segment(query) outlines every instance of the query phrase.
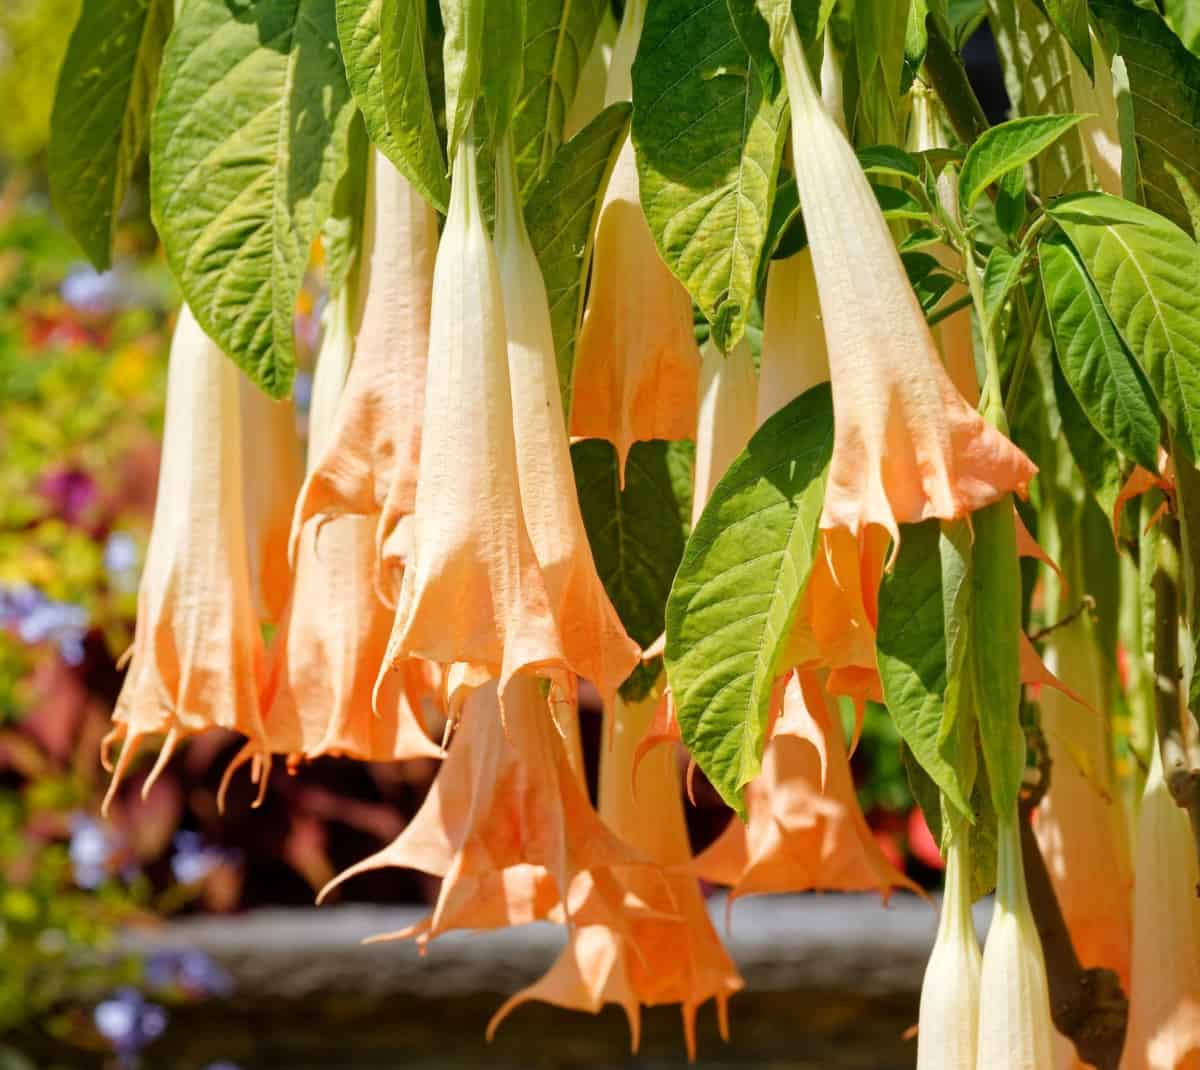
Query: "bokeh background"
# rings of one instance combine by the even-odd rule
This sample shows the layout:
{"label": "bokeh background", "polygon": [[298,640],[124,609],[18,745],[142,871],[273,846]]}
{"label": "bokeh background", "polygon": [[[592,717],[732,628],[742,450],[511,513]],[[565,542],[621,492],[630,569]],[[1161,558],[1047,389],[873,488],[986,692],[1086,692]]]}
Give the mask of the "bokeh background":
{"label": "bokeh background", "polygon": [[[215,789],[239,741],[213,733],[191,742],[143,800],[137,772],[104,822],[97,816],[105,782],[97,751],[121,683],[120,657],[130,641],[139,572],[153,508],[168,343],[177,296],[148,221],[144,177],[136,183],[123,212],[114,270],[95,273],[57,222],[47,192],[45,150],[56,75],[79,0],[4,0],[0,5],[0,447],[0,1069],[173,1066],[171,1031],[241,997],[235,979],[204,951],[181,944],[138,951],[128,933],[154,933],[186,916],[241,916],[259,907],[311,907],[314,892],[339,870],[393,839],[419,804],[436,768],[429,762],[369,766],[327,758],[288,775],[277,769],[262,807],[250,809],[251,785],[235,779],[226,817],[218,813]],[[888,855],[928,888],[939,883],[937,852],[908,791],[894,736],[882,718],[870,720],[853,764],[864,810]],[[356,880],[341,901],[420,904],[437,889],[422,876],[394,871]],[[311,368],[322,302],[319,251],[295,317],[302,365]],[[1003,92],[986,29],[967,52],[982,98],[997,118],[1005,111]],[[729,816],[703,784],[690,819],[697,848],[712,840]],[[593,772],[599,720],[594,709],[583,717]],[[297,421],[303,434],[310,375],[297,379]],[[528,1018],[529,1028],[554,1021],[562,1034],[574,1026],[551,1013]],[[207,1070],[234,1070],[240,1063],[217,1055]],[[625,1027],[616,1014],[603,1020],[615,1035]]]}

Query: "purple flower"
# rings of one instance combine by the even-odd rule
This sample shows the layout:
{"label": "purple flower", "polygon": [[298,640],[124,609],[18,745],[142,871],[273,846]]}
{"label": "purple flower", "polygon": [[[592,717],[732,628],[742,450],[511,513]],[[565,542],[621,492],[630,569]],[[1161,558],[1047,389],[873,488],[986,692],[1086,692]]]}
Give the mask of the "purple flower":
{"label": "purple flower", "polygon": [[176,834],[173,840],[175,851],[171,861],[172,874],[180,884],[195,884],[201,882],[215,869],[223,863],[237,861],[237,854],[211,845],[205,845],[199,833],[189,830],[182,830]]}
{"label": "purple flower", "polygon": [[60,466],[47,471],[42,477],[39,486],[40,493],[49,502],[55,513],[68,523],[76,524],[95,499],[97,491],[95,481],[89,473],[75,468]]}
{"label": "purple flower", "polygon": [[46,599],[42,592],[31,586],[21,585],[17,586],[0,586],[0,626],[15,626],[36,609],[45,604]]}
{"label": "purple flower", "polygon": [[74,813],[70,820],[71,833],[68,851],[76,885],[82,889],[93,890],[103,883],[108,874],[110,862],[118,846],[116,839],[109,828],[90,816],[82,813]]}
{"label": "purple flower", "polygon": [[139,549],[136,540],[126,532],[114,531],[108,536],[103,555],[103,563],[113,587],[122,592],[129,592],[135,590],[137,585],[137,569],[139,562]]}
{"label": "purple flower", "polygon": [[145,963],[144,976],[147,985],[154,989],[181,989],[187,994],[194,997],[215,997],[226,998],[232,994],[234,986],[232,977],[205,953],[195,949],[177,950],[168,949],[152,953]]}
{"label": "purple flower", "polygon": [[135,1055],[163,1033],[167,1024],[167,1012],[161,1006],[147,1001],[140,991],[131,987],[123,987],[95,1007],[92,1020],[98,1032],[109,1042],[124,1062]]}
{"label": "purple flower", "polygon": [[87,264],[77,264],[70,270],[60,287],[60,295],[66,303],[79,311],[95,315],[110,315],[119,308],[138,298],[138,290],[124,265],[99,273]]}
{"label": "purple flower", "polygon": [[53,642],[58,646],[61,656],[71,665],[80,665],[84,657],[84,640],[87,634],[89,619],[88,611],[82,606],[47,600],[43,600],[28,611],[17,623],[17,630],[21,640],[30,646],[46,642]]}

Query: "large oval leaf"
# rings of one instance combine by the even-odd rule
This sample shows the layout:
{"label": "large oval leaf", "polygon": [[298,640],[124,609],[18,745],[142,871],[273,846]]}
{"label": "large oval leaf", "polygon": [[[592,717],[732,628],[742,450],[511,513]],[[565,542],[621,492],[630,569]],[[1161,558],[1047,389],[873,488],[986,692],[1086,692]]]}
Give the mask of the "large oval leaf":
{"label": "large oval leaf", "polygon": [[782,90],[769,97],[722,0],[660,0],[649,8],[633,73],[634,113],[632,133],[637,153],[642,205],[664,260],[681,281],[711,324],[716,343],[726,352],[742,337],[753,302],[786,131],[786,100]]}
{"label": "large oval leaf", "polygon": [[520,97],[511,125],[519,184],[524,198],[545,174],[561,145],[565,118],[576,91],[581,70],[588,56],[607,5],[607,0],[530,0],[525,11],[523,59],[524,74]]}
{"label": "large oval leaf", "polygon": [[666,665],[683,739],[699,765],[729,805],[744,814],[743,788],[760,770],[772,689],[801,594],[810,574],[833,439],[832,401],[828,384],[821,384],[802,395],[765,422],[717,485],[690,538],[667,604]]}
{"label": "large oval leaf", "polygon": [[425,41],[425,0],[337,0],[337,25],[349,84],[371,140],[436,209],[445,212],[449,191],[445,162],[434,116],[426,73]]}
{"label": "large oval leaf", "polygon": [[1179,444],[1192,459],[1200,455],[1200,290],[1200,249],[1182,229],[1156,213],[1125,200],[1102,194],[1082,194],[1059,201],[1049,209],[1081,258],[1113,324],[1146,375]]}
{"label": "large oval leaf", "polygon": [[60,73],[52,117],[48,161],[50,184],[55,208],[90,260],[101,270],[110,266],[113,225],[147,134],[163,49],[172,22],[173,0],[86,0],[72,35]]}
{"label": "large oval leaf", "polygon": [[330,210],[353,108],[339,52],[333,6],[328,0],[260,0],[234,7],[224,0],[189,0],[166,47],[161,91],[152,126],[152,206],[167,256],[199,324],[251,377],[276,398],[288,395],[294,375],[293,315],[311,243]]}
{"label": "large oval leaf", "polygon": [[1156,470],[1159,435],[1159,420],[1154,396],[1137,365],[1124,346],[1079,256],[1068,243],[1060,239],[1041,242],[1039,253],[1042,283],[1059,363],[1065,379],[1093,425],[1111,445],[1150,471]]}
{"label": "large oval leaf", "polygon": [[960,201],[964,210],[969,209],[988,187],[1015,169],[1027,164],[1083,119],[1083,115],[1048,115],[1021,117],[993,127],[986,131],[972,144],[965,157],[959,179]]}
{"label": "large oval leaf", "polygon": [[595,229],[605,189],[628,129],[631,106],[625,101],[608,106],[556,154],[546,174],[531,193],[525,211],[527,227],[542,270],[550,306],[559,377],[565,414],[570,412],[574,349],[585,293],[585,287]]}

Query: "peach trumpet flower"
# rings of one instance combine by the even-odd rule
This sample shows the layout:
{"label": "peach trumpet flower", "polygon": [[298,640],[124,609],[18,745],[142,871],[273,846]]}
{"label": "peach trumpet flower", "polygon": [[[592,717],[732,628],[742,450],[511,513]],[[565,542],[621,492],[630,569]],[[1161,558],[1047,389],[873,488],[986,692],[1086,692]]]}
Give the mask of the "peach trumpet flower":
{"label": "peach trumpet flower", "polygon": [[502,700],[506,683],[521,669],[564,672],[567,667],[549,593],[525,521],[517,462],[503,295],[495,253],[481,214],[472,134],[469,130],[457,151],[449,209],[435,264],[427,383],[410,560],[405,567],[384,671],[412,656],[450,667],[474,681],[499,676]]}
{"label": "peach trumpet flower", "polygon": [[288,555],[288,547],[292,515],[304,475],[304,466],[293,401],[273,399],[243,375],[240,381],[244,505],[251,577],[257,610],[261,620],[277,623],[285,610],[291,590],[292,578]]}
{"label": "peach trumpet flower", "polygon": [[1188,817],[1173,799],[1164,778],[1161,756],[1156,742],[1136,826],[1133,944],[1128,1028],[1121,1070],[1198,1070],[1200,1066],[1200,895],[1200,872]]}
{"label": "peach trumpet flower", "polygon": [[321,892],[321,900],[335,887],[362,872],[389,867],[412,868],[443,879],[432,914],[416,925],[379,939],[415,938],[421,946],[448,929],[485,929],[527,923],[571,910],[570,900],[577,877],[598,873],[603,881],[614,867],[639,865],[641,860],[606,827],[589,803],[582,780],[573,712],[561,708],[553,718],[537,678],[522,672],[509,683],[502,723],[496,683],[476,687],[465,699],[459,724],[445,759],[420,810],[394,843],[342,873]]}
{"label": "peach trumpet flower", "polygon": [[790,257],[772,261],[768,269],[759,375],[757,422],[760,426],[772,415],[813,386],[829,380],[829,363],[811,252],[807,247]]}
{"label": "peach trumpet flower", "polygon": [[974,1070],[976,1063],[980,1000],[981,955],[971,910],[969,828],[960,818],[946,848],[945,891],[936,939],[924,976],[920,1001],[917,1070]]}
{"label": "peach trumpet flower", "polygon": [[822,105],[793,22],[784,39],[784,70],[791,106],[794,163],[824,321],[833,389],[835,440],[821,523],[824,528],[843,527],[856,535],[870,525],[880,525],[898,541],[900,525],[930,518],[957,519],[1014,491],[1023,493],[1037,470],[1029,459],[966,402],[949,379],[873,192],[844,134]]}
{"label": "peach trumpet flower", "polygon": [[414,511],[424,405],[434,264],[438,242],[437,215],[382,154],[374,149],[369,157],[362,245],[356,276],[348,282],[341,299],[349,302],[349,329],[353,336],[353,360],[331,430],[306,479],[297,505],[292,528],[293,557],[302,527],[310,517],[349,514],[377,518],[379,544],[384,561],[381,589],[391,602],[396,596],[406,548],[405,530]]}
{"label": "peach trumpet flower", "polygon": [[1130,965],[1133,877],[1124,817],[1111,764],[1111,741],[1105,713],[1104,676],[1088,622],[1079,620],[1053,633],[1048,653],[1049,666],[1079,691],[1092,709],[1085,708],[1057,690],[1042,689],[1039,699],[1042,730],[1048,744],[1053,771],[1047,792],[1034,815],[1034,830],[1075,949],[1084,967],[1105,967],[1115,971],[1128,991]]}
{"label": "peach trumpet flower", "polygon": [[703,347],[700,377],[700,401],[695,439],[696,451],[692,519],[693,526],[702,512],[716,485],[746,445],[755,430],[758,393],[758,379],[748,342],[743,338],[726,356],[710,338]]}
{"label": "peach trumpet flower", "polygon": [[[103,747],[104,766],[114,772],[104,805],[106,810],[141,741],[148,736],[166,734],[159,758],[146,783],[146,791],[182,739],[211,727],[231,728],[247,736],[259,756],[267,751],[259,705],[259,689],[264,667],[264,651],[253,599],[244,515],[239,371],[204,333],[185,304],[179,315],[170,352],[163,450],[152,531],[138,594],[138,611],[128,670]],[[110,748],[124,742],[114,770],[109,760]]]}
{"label": "peach trumpet flower", "polygon": [[648,869],[622,871],[620,879],[632,902],[643,908],[629,910],[625,925],[616,926],[584,917],[569,933],[567,946],[543,979],[509,999],[489,1024],[490,1037],[503,1019],[522,1003],[538,1000],[568,1009],[597,1013],[609,1002],[623,1006],[630,1025],[633,1050],[639,1046],[641,1007],[673,1003],[680,1004],[689,1058],[695,1059],[695,1019],[698,1008],[709,999],[716,999],[721,1035],[728,1037],[727,1002],[744,985],[713,926],[697,881],[688,868],[691,855],[683,809],[681,786],[673,748],[659,748],[634,767],[638,746],[652,720],[659,699],[653,693],[641,702],[627,703],[619,698],[606,710],[607,736],[613,742],[601,753],[600,814],[610,827],[645,858],[664,867],[665,876]]}
{"label": "peach trumpet flower", "polygon": [[497,191],[495,243],[503,291],[512,410],[521,504],[532,547],[543,576],[567,664],[576,674],[592,681],[604,697],[611,697],[638,664],[640,650],[626,632],[598,576],[579,505],[561,399],[549,304],[542,274],[525,226],[510,145],[507,138],[497,154]]}
{"label": "peach trumpet flower", "polygon": [[830,708],[814,673],[795,673],[786,681],[779,719],[764,753],[762,773],[746,788],[747,823],[733,819],[719,838],[695,859],[695,870],[702,879],[729,886],[731,900],[743,895],[814,890],[862,891],[876,889],[886,898],[898,886],[918,890],[912,882],[888,862],[866,822],[856,796],[839,715]]}
{"label": "peach trumpet flower", "polygon": [[[607,438],[616,447],[621,478],[629,450],[636,440],[690,438],[695,427],[699,354],[694,335],[691,300],[686,290],[662,260],[641,207],[637,167],[632,143],[627,137],[614,166],[599,215],[590,287],[576,350],[570,430],[578,438]],[[646,13],[646,0],[630,0],[625,10],[612,57],[605,104],[632,99],[632,66]]]}
{"label": "peach trumpet flower", "polygon": [[1048,985],[1041,943],[1029,903],[1022,864],[1018,818],[1016,813],[1000,818],[997,881],[994,911],[984,948],[981,978],[977,1070],[1045,1070],[1055,1065],[1054,1030],[1051,1020]]}

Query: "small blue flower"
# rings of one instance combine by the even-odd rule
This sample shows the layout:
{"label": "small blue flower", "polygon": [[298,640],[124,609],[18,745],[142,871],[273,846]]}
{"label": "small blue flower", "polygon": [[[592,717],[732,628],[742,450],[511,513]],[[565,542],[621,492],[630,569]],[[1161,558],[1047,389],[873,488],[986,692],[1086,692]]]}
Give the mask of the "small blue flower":
{"label": "small blue flower", "polygon": [[137,585],[137,570],[140,555],[138,545],[135,539],[127,533],[115,530],[108,536],[103,555],[103,563],[112,585],[121,592],[129,592],[135,590]]}
{"label": "small blue flower", "polygon": [[153,953],[146,961],[144,968],[144,978],[147,985],[156,990],[179,988],[191,996],[228,998],[233,992],[234,984],[232,977],[205,953],[194,949],[180,950],[166,949]]}
{"label": "small blue flower", "polygon": [[29,585],[22,584],[13,586],[0,586],[0,625],[10,626],[17,625],[36,609],[44,605],[47,601],[42,592]]}
{"label": "small blue flower", "polygon": [[182,884],[195,884],[204,880],[211,872],[224,863],[235,861],[237,857],[236,853],[227,851],[215,846],[205,845],[199,833],[189,830],[182,830],[175,835],[173,842],[175,853],[171,860],[172,873],[176,881]]}
{"label": "small blue flower", "polygon": [[131,987],[123,987],[95,1007],[93,1014],[93,1021],[98,1032],[106,1038],[124,1062],[134,1056],[165,1031],[168,1019],[166,1010],[157,1004],[148,1002],[139,990]]}
{"label": "small blue flower", "polygon": [[34,645],[46,642],[54,642],[65,660],[72,665],[79,665],[83,660],[84,646],[89,620],[88,611],[82,606],[53,601],[44,601],[25,614],[17,626],[18,633],[25,644]]}
{"label": "small blue flower", "polygon": [[71,833],[68,852],[76,885],[82,889],[93,890],[103,883],[108,875],[110,862],[118,846],[110,830],[103,824],[86,814],[78,813],[72,815],[70,823]]}
{"label": "small blue flower", "polygon": [[121,267],[100,272],[88,265],[80,263],[70,270],[60,286],[60,295],[67,304],[80,311],[97,315],[108,315],[127,303],[135,296],[128,270]]}

